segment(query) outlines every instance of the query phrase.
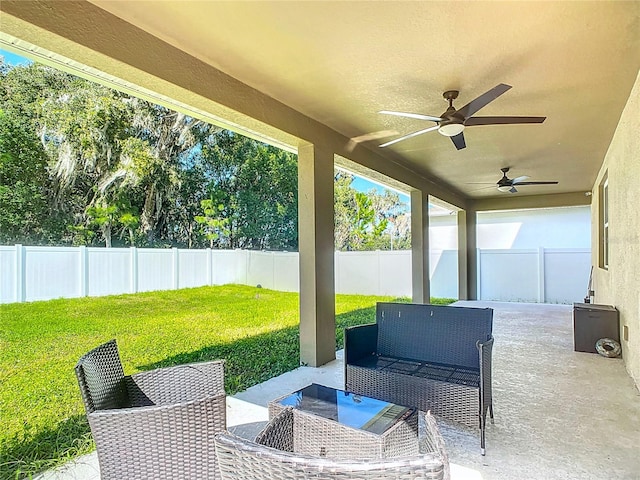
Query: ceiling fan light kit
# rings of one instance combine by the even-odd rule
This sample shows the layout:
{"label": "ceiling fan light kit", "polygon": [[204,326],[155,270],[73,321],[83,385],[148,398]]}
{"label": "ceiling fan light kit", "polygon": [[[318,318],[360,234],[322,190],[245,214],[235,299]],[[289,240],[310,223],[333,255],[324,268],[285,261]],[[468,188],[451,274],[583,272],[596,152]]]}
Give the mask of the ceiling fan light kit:
{"label": "ceiling fan light kit", "polygon": [[446,124],[441,124],[438,129],[438,132],[444,136],[451,137],[462,133],[465,127],[462,123],[448,123]]}
{"label": "ceiling fan light kit", "polygon": [[459,92],[455,90],[444,91],[443,96],[449,103],[447,110],[439,117],[427,115],[383,110],[378,113],[435,122],[436,126],[408,134],[378,146],[385,147],[430,131],[436,130],[444,136],[450,137],[456,149],[460,150],[467,147],[463,133],[466,127],[471,126],[488,125],[521,124],[542,123],[547,117],[517,117],[511,116],[489,117],[472,117],[478,111],[513,87],[505,84],[500,84],[470,102],[458,110],[453,106],[453,102],[458,96]]}

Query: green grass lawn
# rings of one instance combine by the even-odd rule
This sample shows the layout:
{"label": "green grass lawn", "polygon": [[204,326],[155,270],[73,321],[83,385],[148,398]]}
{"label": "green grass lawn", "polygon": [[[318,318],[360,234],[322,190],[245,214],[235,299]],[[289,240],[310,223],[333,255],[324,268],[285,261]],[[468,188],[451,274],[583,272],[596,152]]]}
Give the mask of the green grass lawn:
{"label": "green grass lawn", "polygon": [[[56,300],[21,304],[0,305],[0,419],[0,479],[22,478],[93,450],[93,446],[73,368],[81,354],[112,338],[117,338],[126,375],[167,365],[225,358],[225,388],[230,395],[299,366],[299,327],[298,294],[274,291],[245,286],[229,285],[106,297]],[[336,298],[337,348],[342,348],[344,327],[375,321],[375,303],[392,298],[338,294]]]}

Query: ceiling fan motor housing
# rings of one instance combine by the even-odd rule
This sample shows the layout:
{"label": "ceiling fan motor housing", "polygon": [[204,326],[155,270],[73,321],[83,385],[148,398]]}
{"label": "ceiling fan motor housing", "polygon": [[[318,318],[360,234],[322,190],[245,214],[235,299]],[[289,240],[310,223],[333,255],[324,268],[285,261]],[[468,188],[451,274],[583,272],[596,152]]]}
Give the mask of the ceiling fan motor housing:
{"label": "ceiling fan motor housing", "polygon": [[445,136],[451,137],[460,134],[464,129],[464,119],[462,116],[456,115],[457,111],[453,106],[453,100],[457,98],[459,93],[457,90],[450,90],[443,93],[443,97],[449,102],[449,106],[445,112],[440,116],[443,120],[439,123],[438,132]]}

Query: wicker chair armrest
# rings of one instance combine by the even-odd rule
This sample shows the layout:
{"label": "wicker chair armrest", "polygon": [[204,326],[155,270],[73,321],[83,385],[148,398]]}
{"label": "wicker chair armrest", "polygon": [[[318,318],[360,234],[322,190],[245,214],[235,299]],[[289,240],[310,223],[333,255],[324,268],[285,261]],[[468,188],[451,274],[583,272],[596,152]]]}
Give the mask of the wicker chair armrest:
{"label": "wicker chair armrest", "polygon": [[479,341],[477,342],[477,346],[479,350],[482,349],[492,349],[494,342],[494,337],[490,336],[487,340],[483,342]]}
{"label": "wicker chair armrest", "polygon": [[480,384],[483,412],[490,405],[492,405],[492,351],[494,343],[494,339],[492,336],[490,339],[482,343],[478,342],[480,369]]}
{"label": "wicker chair armrest", "polygon": [[194,363],[162,368],[135,374],[126,378],[128,394],[132,406],[159,405],[169,405],[207,397],[215,397],[224,396],[224,360]]}
{"label": "wicker chair armrest", "polygon": [[368,324],[345,328],[344,338],[345,364],[351,364],[362,358],[376,353],[377,346],[378,324]]}
{"label": "wicker chair armrest", "polygon": [[154,418],[161,418],[164,416],[171,416],[178,415],[182,412],[186,412],[195,408],[199,408],[203,406],[216,410],[220,410],[225,414],[221,416],[226,418],[226,395],[222,394],[217,396],[209,396],[171,404],[138,406],[122,408],[98,410],[86,415],[89,420],[103,421],[103,419],[113,419],[117,417],[124,418],[131,418],[135,416],[139,418],[146,417],[152,422]]}
{"label": "wicker chair armrest", "polygon": [[483,342],[478,341],[476,345],[478,349],[479,353],[480,368],[482,372],[490,374],[491,367],[492,351],[494,343],[494,338],[490,337],[487,341]]}

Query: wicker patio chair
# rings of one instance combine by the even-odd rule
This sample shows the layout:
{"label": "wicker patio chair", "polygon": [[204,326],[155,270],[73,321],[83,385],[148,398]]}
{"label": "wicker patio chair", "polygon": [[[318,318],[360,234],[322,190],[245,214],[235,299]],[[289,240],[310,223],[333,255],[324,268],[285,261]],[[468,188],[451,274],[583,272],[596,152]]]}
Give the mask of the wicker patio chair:
{"label": "wicker patio chair", "polygon": [[226,399],[224,389],[224,361],[203,362],[164,368],[128,376],[124,375],[115,339],[86,353],[79,361],[75,369],[92,434],[96,444],[102,480],[199,479],[220,479],[215,454],[214,435],[226,429]]}
{"label": "wicker patio chair", "polygon": [[351,479],[366,480],[417,480],[422,479],[449,480],[449,464],[444,446],[433,417],[421,413],[419,444],[419,454],[410,456],[378,459],[339,459],[295,453],[293,431],[295,410],[288,407],[275,417],[259,435],[254,442],[226,433],[218,434],[215,439],[218,461],[223,480],[304,480],[313,478],[315,480],[347,480]]}

